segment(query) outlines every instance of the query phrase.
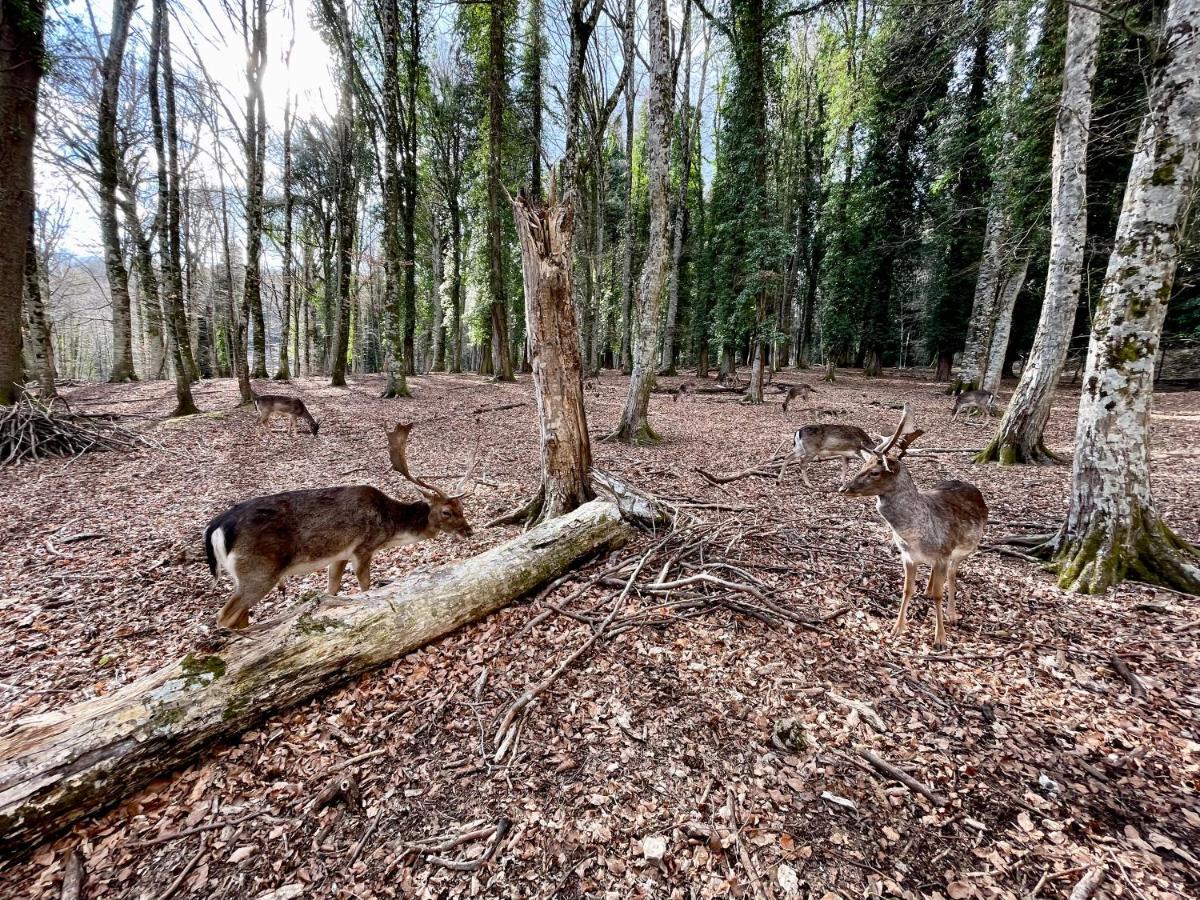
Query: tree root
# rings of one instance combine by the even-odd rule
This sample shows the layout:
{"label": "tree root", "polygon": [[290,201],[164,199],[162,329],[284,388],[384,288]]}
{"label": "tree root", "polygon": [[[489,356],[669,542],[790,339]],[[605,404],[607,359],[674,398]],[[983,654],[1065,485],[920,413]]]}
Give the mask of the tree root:
{"label": "tree root", "polygon": [[1060,465],[1069,462],[1048,449],[1040,440],[1035,447],[1027,447],[1016,441],[997,436],[981,451],[975,456],[973,461],[978,464],[1018,465],[1022,464],[1046,466]]}

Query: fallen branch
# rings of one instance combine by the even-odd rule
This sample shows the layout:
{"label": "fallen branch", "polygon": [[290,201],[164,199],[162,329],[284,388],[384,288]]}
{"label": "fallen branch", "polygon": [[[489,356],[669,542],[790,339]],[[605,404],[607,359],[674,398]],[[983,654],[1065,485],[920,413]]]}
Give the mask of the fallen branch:
{"label": "fallen branch", "polygon": [[298,610],[276,622],[239,635],[215,652],[195,652],[111,694],[65,708],[16,720],[0,738],[0,856],[14,857],[86,815],[116,803],[152,779],[195,759],[209,744],[235,737],[262,719],[405,654],[502,607],[596,553],[625,541],[627,530],[614,505],[596,500],[480,555],[410,577],[344,601]]}
{"label": "fallen branch", "polygon": [[1135,698],[1144,698],[1147,692],[1141,680],[1136,676],[1125,662],[1118,656],[1114,654],[1110,659],[1110,663],[1118,674],[1126,681],[1130,688],[1132,693]]}
{"label": "fallen branch", "polygon": [[937,807],[945,806],[948,800],[928,786],[918,781],[907,773],[881,758],[871,751],[865,748],[858,748],[857,752],[859,756],[867,762],[880,773],[903,784],[911,790],[922,795]]}
{"label": "fallen branch", "polygon": [[431,855],[424,858],[428,861],[454,871],[475,871],[489,861],[496,853],[511,827],[511,821],[502,817],[494,828],[494,835],[483,855],[474,859],[466,859],[450,860]]}

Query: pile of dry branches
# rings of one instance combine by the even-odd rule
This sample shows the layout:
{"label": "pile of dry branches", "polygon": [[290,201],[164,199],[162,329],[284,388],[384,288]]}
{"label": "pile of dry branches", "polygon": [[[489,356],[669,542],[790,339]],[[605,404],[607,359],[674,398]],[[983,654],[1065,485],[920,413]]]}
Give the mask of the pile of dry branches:
{"label": "pile of dry branches", "polygon": [[112,423],[110,417],[73,413],[61,399],[47,405],[27,395],[10,406],[0,408],[0,466],[59,457],[73,457],[89,452],[112,451],[128,451],[146,445],[146,441],[137,435]]}
{"label": "pile of dry branches", "polygon": [[[530,685],[508,708],[493,738],[493,762],[498,763],[514,751],[525,714],[566,670],[597,646],[633,629],[645,627],[666,627],[674,622],[701,617],[717,607],[759,620],[775,628],[785,623],[824,633],[826,624],[848,612],[849,606],[829,612],[795,610],[770,584],[761,562],[740,555],[739,548],[768,546],[777,553],[776,541],[796,551],[795,535],[785,526],[767,527],[759,521],[734,516],[718,522],[702,521],[681,509],[676,526],[639,553],[625,553],[592,573],[572,572],[547,587],[539,597],[545,608],[524,627],[522,635],[556,613],[587,625],[591,634],[541,681]],[[551,601],[547,596],[572,579],[581,582],[578,588],[561,601]],[[567,608],[589,594],[592,603],[586,608]]]}

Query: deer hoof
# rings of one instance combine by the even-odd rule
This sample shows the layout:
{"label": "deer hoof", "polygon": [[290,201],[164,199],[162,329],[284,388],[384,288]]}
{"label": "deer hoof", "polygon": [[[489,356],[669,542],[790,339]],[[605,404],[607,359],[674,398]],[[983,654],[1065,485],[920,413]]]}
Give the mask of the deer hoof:
{"label": "deer hoof", "polygon": [[947,648],[947,644],[945,640],[935,640],[933,647],[936,652],[944,652]]}

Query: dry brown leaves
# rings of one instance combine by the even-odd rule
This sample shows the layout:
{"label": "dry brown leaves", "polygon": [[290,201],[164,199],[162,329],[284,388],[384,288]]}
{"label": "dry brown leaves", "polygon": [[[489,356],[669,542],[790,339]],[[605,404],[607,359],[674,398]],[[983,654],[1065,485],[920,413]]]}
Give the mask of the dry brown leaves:
{"label": "dry brown leaves", "polygon": [[[228,897],[557,896],[770,897],[807,896],[1064,897],[1090,872],[1105,871],[1097,896],[1182,897],[1200,892],[1200,746],[1198,742],[1200,613],[1195,600],[1134,584],[1099,599],[1064,594],[1032,564],[987,552],[974,556],[961,571],[961,624],[950,630],[950,651],[932,654],[929,608],[918,601],[905,639],[889,641],[900,571],[872,505],[836,496],[838,463],[816,467],[813,493],[793,473],[782,486],[754,478],[715,488],[692,470],[739,471],[768,458],[812,414],[803,408],[747,407],[719,394],[679,401],[656,393],[651,418],[665,443],[636,449],[598,442],[619,417],[625,380],[607,375],[588,391],[597,466],[689,507],[711,539],[662,568],[690,538],[665,542],[625,598],[600,570],[641,558],[662,536],[643,535],[618,558],[596,562],[542,600],[520,603],[321,699],[276,718],[0,873],[0,894],[53,897],[77,847],[94,897]],[[137,412],[160,449],[49,462],[1,473],[0,697],[5,721],[108,691],[189,648],[212,620],[225,592],[212,587],[200,551],[200,531],[210,517],[245,496],[305,486],[366,481],[399,495],[406,489],[388,470],[382,426],[415,418],[411,463],[421,475],[457,477],[474,443],[474,409],[529,400],[529,382],[500,386],[465,375],[414,379],[414,401],[378,401],[381,379],[366,378],[343,391],[306,379],[291,384],[322,422],[321,437],[259,434],[230,382],[206,383],[196,398],[210,416],[159,425],[172,403],[168,384],[79,388],[71,402],[92,411]],[[950,402],[937,385],[908,378],[817,383],[815,374],[788,373],[819,387],[813,402],[876,434],[892,427],[907,400],[927,433],[917,447],[979,447],[987,429],[949,418]],[[993,509],[990,536],[1057,523],[1063,508],[1067,469],[976,469],[965,454],[935,454],[911,462],[919,484],[957,476],[979,484]],[[480,523],[512,507],[536,485],[538,461],[533,404],[483,416],[482,486],[468,511]],[[1197,440],[1196,394],[1164,394],[1155,400],[1155,492],[1167,521],[1192,540],[1200,539],[1200,479],[1183,451]],[[380,579],[484,549],[515,532],[496,528],[461,544],[445,540],[387,552],[375,567]],[[494,737],[512,703],[586,643],[608,617],[603,634],[517,717],[510,749],[497,763]],[[938,806],[867,764],[865,749],[947,800]],[[1051,446],[1070,447],[1074,401],[1064,390],[1048,438]],[[323,574],[293,584],[255,613],[265,616],[321,587]],[[694,581],[665,592],[649,586],[704,574],[753,587],[758,595]],[[1140,699],[1112,663],[1117,653],[1147,690]],[[534,618],[574,594],[566,613]]]}

